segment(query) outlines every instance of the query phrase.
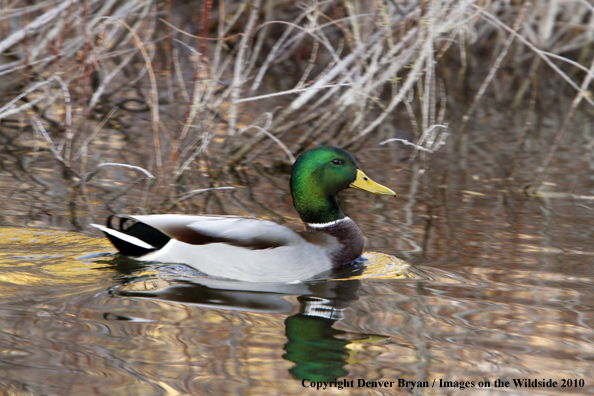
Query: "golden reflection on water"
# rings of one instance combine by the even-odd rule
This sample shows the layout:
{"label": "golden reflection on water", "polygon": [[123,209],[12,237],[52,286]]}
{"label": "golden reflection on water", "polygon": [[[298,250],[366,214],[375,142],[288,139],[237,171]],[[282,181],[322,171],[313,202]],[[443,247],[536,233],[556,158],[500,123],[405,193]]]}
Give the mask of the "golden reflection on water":
{"label": "golden reflection on water", "polygon": [[68,293],[67,289],[59,289],[59,285],[78,285],[88,283],[93,284],[92,278],[101,273],[103,279],[109,274],[93,271],[95,269],[104,268],[105,264],[96,263],[91,260],[82,261],[79,257],[96,252],[103,252],[112,250],[108,243],[102,239],[84,237],[84,235],[63,231],[32,229],[0,228],[0,293],[2,299],[19,296],[23,290],[33,291],[33,295],[39,293],[45,288],[50,288],[57,292]]}

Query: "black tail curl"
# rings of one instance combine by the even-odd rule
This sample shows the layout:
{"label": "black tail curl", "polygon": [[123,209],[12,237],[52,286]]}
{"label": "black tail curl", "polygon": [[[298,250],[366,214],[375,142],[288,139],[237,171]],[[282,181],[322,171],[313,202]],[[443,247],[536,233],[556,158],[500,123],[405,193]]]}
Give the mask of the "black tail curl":
{"label": "black tail curl", "polygon": [[[118,249],[121,254],[134,257],[138,257],[163,247],[169,242],[170,238],[162,232],[155,228],[127,217],[116,215],[110,215],[107,219],[106,227],[140,239],[146,243],[151,245],[154,249],[148,249],[120,239],[109,234],[106,235],[114,246]],[[114,219],[119,220],[114,225]]]}

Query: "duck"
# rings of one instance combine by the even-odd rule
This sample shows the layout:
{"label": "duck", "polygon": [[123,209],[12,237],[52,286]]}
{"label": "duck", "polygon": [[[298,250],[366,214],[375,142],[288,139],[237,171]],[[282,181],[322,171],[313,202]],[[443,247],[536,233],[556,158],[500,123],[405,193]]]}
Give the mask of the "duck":
{"label": "duck", "polygon": [[209,277],[233,281],[289,283],[311,279],[322,273],[339,269],[358,261],[363,251],[364,241],[362,231],[352,219],[343,213],[336,200],[336,195],[349,187],[381,195],[396,196],[394,191],[370,179],[359,167],[354,157],[345,150],[330,146],[320,146],[304,151],[296,160],[293,166],[289,185],[294,207],[305,227],[299,232],[270,221],[251,217],[208,215],[161,214],[141,215],[109,215],[106,225],[90,224],[103,232],[120,254],[141,261],[174,264],[184,264]]}

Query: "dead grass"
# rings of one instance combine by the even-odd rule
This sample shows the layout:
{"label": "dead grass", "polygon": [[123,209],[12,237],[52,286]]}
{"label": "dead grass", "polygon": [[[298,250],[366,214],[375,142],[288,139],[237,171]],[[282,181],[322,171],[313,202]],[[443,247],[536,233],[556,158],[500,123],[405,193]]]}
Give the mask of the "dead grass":
{"label": "dead grass", "polygon": [[[16,147],[20,140],[37,140],[32,161],[49,154],[61,168],[71,190],[71,208],[84,201],[88,218],[93,218],[93,200],[88,197],[86,186],[109,165],[138,172],[139,178],[114,188],[114,196],[134,185],[142,190],[139,208],[144,211],[172,210],[195,193],[218,188],[222,173],[267,151],[291,162],[297,154],[313,144],[331,144],[355,150],[365,144],[411,145],[411,161],[420,161],[427,169],[432,154],[451,139],[463,153],[468,140],[468,123],[487,96],[515,77],[522,81],[506,93],[508,104],[529,109],[544,89],[538,79],[553,79],[575,99],[534,178],[541,182],[577,110],[594,107],[591,84],[594,73],[594,6],[586,0],[520,2],[472,0],[436,0],[312,1],[292,3],[271,0],[202,2],[199,9],[177,2],[68,0],[60,1],[12,2],[0,11],[0,86],[4,94],[0,102],[0,132]],[[119,131],[131,145],[116,150],[142,151],[143,155],[106,155],[98,143],[109,141],[112,130]],[[394,124],[394,118],[407,113],[415,136],[405,141],[391,132],[379,132],[383,124]],[[477,88],[467,86],[468,69],[488,69]],[[189,183],[198,168],[204,189],[196,190]],[[469,98],[451,111],[451,96]],[[135,121],[127,133],[120,121],[130,117]],[[531,131],[527,128],[517,147],[521,151],[525,135]],[[503,68],[513,76],[498,78]],[[584,146],[591,151],[592,141],[584,141]]]}

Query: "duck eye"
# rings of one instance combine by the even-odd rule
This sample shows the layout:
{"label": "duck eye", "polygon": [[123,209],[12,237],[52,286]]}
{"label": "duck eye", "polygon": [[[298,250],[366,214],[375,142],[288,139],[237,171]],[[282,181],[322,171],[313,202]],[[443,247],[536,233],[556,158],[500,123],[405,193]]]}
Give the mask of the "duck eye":
{"label": "duck eye", "polygon": [[342,160],[338,159],[333,159],[332,162],[334,165],[341,165],[343,163]]}

